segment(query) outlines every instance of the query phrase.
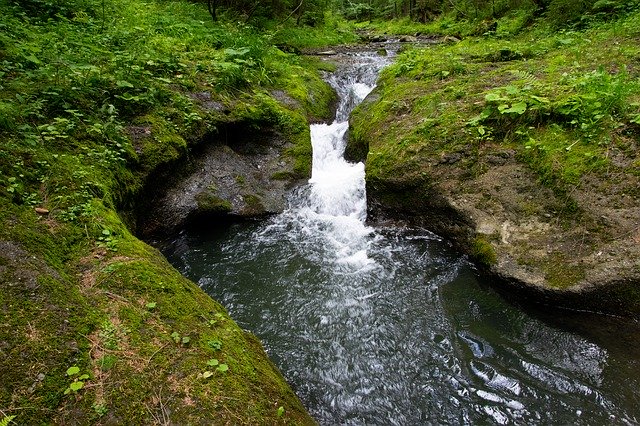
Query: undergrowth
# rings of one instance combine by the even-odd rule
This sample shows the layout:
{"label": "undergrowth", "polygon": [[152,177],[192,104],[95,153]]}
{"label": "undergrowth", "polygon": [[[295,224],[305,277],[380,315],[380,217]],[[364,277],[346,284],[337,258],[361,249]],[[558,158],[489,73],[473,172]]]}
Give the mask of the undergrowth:
{"label": "undergrowth", "polygon": [[[59,424],[82,424],[106,422],[146,424],[169,420],[186,424],[213,418],[224,423],[281,422],[310,423],[310,418],[265,355],[259,343],[230,320],[220,305],[178,274],[157,252],[136,239],[117,212],[131,209],[152,170],[186,155],[203,136],[216,136],[217,127],[233,121],[276,128],[294,144],[290,154],[300,177],[309,173],[310,146],[307,120],[327,116],[333,95],[312,62],[274,46],[275,32],[263,32],[245,24],[221,20],[213,24],[204,4],[176,1],[100,0],[0,2],[0,248],[0,316],[0,368],[3,384],[0,394],[0,411],[19,424],[38,424],[46,419]],[[322,44],[320,27],[298,45]],[[208,340],[222,345],[212,350]]]}
{"label": "undergrowth", "polygon": [[[497,37],[469,38],[457,43],[409,50],[400,54],[396,62],[383,71],[380,87],[381,101],[372,105],[365,104],[355,115],[356,124],[360,118],[370,124],[371,139],[384,138],[372,146],[368,171],[374,174],[381,170],[377,165],[392,164],[391,158],[411,158],[411,152],[449,150],[469,144],[482,146],[496,143],[516,149],[521,159],[529,164],[543,182],[563,190],[575,185],[585,173],[605,169],[616,133],[637,134],[640,109],[639,97],[640,85],[637,66],[640,48],[635,39],[640,31],[637,26],[640,15],[636,11],[617,21],[601,23],[586,31],[566,30],[555,32],[543,24],[508,40]],[[360,131],[357,124],[354,135]]]}

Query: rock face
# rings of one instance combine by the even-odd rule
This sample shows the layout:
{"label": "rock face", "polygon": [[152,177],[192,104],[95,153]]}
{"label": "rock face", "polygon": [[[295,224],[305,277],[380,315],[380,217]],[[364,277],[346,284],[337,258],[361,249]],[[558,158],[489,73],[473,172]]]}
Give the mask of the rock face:
{"label": "rock face", "polygon": [[292,159],[284,152],[292,146],[281,134],[269,128],[251,129],[250,125],[235,124],[209,140],[205,141],[180,165],[162,173],[154,180],[156,191],[148,191],[151,196],[141,216],[140,230],[143,235],[169,234],[179,229],[192,220],[225,216],[242,217],[251,217],[281,212],[286,206],[286,190],[295,182]]}
{"label": "rock face", "polygon": [[605,182],[595,182],[577,190],[573,197],[578,204],[578,213],[568,214],[566,201],[538,183],[536,177],[509,152],[487,152],[482,155],[488,166],[486,172],[476,176],[469,176],[465,152],[442,158],[428,158],[430,172],[417,179],[400,173],[376,177],[366,182],[373,218],[401,217],[410,219],[452,240],[456,246],[472,256],[481,264],[483,269],[525,297],[533,297],[539,301],[576,308],[628,314],[640,314],[640,205],[626,195],[603,193]]}

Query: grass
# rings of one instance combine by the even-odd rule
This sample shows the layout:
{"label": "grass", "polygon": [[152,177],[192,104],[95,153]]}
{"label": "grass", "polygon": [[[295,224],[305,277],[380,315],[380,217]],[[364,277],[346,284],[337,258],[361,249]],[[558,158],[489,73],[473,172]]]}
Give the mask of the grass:
{"label": "grass", "polygon": [[[371,123],[370,130],[363,132],[370,136],[369,172],[375,174],[382,171],[392,158],[411,156],[414,151],[434,152],[451,150],[461,146],[496,143],[515,148],[523,160],[528,162],[544,182],[564,188],[577,183],[585,173],[605,169],[608,163],[607,154],[615,142],[611,137],[618,132],[634,131],[638,107],[638,72],[635,66],[640,50],[634,39],[638,31],[634,26],[638,19],[638,14],[632,14],[619,22],[603,24],[583,32],[568,31],[553,35],[543,28],[536,28],[510,40],[495,38],[471,38],[455,44],[422,49],[413,49],[401,54],[396,62],[384,71],[380,85],[381,101],[372,106],[366,104],[355,113],[355,136],[361,131],[357,123]],[[620,28],[628,29],[624,37],[620,36]]]}

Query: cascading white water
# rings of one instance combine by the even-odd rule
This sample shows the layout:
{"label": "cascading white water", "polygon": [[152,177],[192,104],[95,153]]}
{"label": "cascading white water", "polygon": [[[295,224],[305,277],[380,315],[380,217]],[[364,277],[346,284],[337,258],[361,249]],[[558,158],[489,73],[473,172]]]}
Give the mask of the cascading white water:
{"label": "cascading white water", "polygon": [[386,57],[369,55],[357,57],[358,66],[350,66],[348,72],[334,73],[328,81],[337,92],[339,99],[335,120],[330,124],[311,124],[311,138],[313,150],[312,176],[307,189],[298,192],[290,210],[283,217],[289,220],[294,219],[309,232],[317,231],[324,234],[325,250],[325,259],[331,259],[336,263],[358,269],[371,267],[374,263],[367,255],[367,246],[371,243],[373,230],[365,225],[366,215],[366,196],[364,163],[348,163],[343,157],[346,144],[346,135],[348,128],[348,118],[353,109],[374,89],[377,76],[381,68],[389,62]]}

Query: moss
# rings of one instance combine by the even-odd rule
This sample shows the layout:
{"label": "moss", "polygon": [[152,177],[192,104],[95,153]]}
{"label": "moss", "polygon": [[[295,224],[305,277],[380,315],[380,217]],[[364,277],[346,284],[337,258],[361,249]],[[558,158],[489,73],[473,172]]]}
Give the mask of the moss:
{"label": "moss", "polygon": [[187,144],[183,137],[177,131],[171,122],[155,111],[154,113],[139,118],[135,120],[135,125],[148,129],[149,136],[139,140],[140,159],[139,160],[145,171],[150,171],[155,169],[162,165],[176,160],[186,153]]}
{"label": "moss", "polygon": [[545,277],[550,286],[554,288],[563,289],[570,287],[579,283],[585,276],[585,269],[579,265],[569,264],[566,256],[561,253],[554,252],[546,259],[542,267],[542,268],[545,273]]}
{"label": "moss", "polygon": [[203,213],[216,214],[222,214],[230,212],[233,208],[230,201],[223,199],[208,191],[204,191],[197,194],[195,198],[198,204],[198,208],[199,212]]}
{"label": "moss", "polygon": [[262,199],[258,195],[254,194],[243,194],[243,200],[247,207],[248,213],[257,215],[262,214],[266,211],[265,210]]}
{"label": "moss", "polygon": [[485,236],[481,235],[477,235],[473,241],[471,249],[471,255],[479,262],[484,265],[489,266],[494,265],[497,261],[497,255],[494,248]]}

